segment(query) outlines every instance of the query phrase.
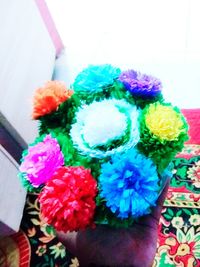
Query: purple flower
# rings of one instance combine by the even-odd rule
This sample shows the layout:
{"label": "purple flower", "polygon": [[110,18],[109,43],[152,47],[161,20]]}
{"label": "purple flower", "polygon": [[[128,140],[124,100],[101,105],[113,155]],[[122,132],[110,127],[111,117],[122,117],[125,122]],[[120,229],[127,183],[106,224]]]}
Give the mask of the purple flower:
{"label": "purple flower", "polygon": [[131,92],[132,95],[140,97],[152,98],[156,96],[161,93],[162,84],[161,83],[158,79],[152,76],[149,76],[145,74],[142,74],[133,70],[129,70],[121,73],[119,79],[124,85],[127,90]]}
{"label": "purple flower", "polygon": [[61,167],[64,163],[64,157],[60,149],[60,147],[56,139],[52,138],[51,135],[47,135],[42,142],[40,142],[33,146],[30,146],[27,151],[27,155],[23,157],[23,161],[20,167],[20,172],[25,173],[27,178],[34,187],[38,187],[48,181],[59,167]]}

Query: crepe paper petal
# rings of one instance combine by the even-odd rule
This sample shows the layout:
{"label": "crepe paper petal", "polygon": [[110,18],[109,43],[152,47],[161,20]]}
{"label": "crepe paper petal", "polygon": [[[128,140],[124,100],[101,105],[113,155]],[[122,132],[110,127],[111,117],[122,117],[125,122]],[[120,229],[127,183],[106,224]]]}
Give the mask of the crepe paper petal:
{"label": "crepe paper petal", "polygon": [[161,172],[167,167],[176,154],[182,150],[185,141],[188,140],[188,126],[186,122],[184,117],[178,108],[174,107],[169,104],[162,104],[157,102],[147,106],[140,114],[140,141],[137,146],[141,152],[142,152],[147,156],[153,159],[153,160],[158,167],[158,171]]}
{"label": "crepe paper petal", "polygon": [[62,167],[53,175],[52,179],[48,181],[41,192],[39,196],[39,200],[42,214],[46,222],[54,226],[56,230],[65,232],[70,231],[76,231],[82,229],[84,229],[89,226],[94,226],[93,216],[96,206],[95,202],[95,198],[97,194],[97,183],[91,174],[89,169],[86,169],[82,167]]}
{"label": "crepe paper petal", "polygon": [[52,112],[57,110],[58,106],[65,101],[70,98],[73,93],[73,91],[66,88],[65,84],[63,82],[57,81],[49,81],[42,87],[37,89],[34,96],[33,103],[33,113],[32,115],[33,119],[37,119],[44,115],[52,113]]}
{"label": "crepe paper petal", "polygon": [[72,126],[70,133],[73,142],[76,149],[80,151],[81,154],[87,156],[101,159],[111,155],[117,153],[127,150],[133,147],[137,144],[139,140],[138,121],[139,111],[136,107],[131,105],[124,100],[109,99],[111,100],[103,100],[97,103],[96,101],[89,105],[85,105],[77,111],[75,121],[76,121]]}
{"label": "crepe paper petal", "polygon": [[34,187],[38,187],[43,184],[49,180],[56,170],[64,164],[64,158],[59,145],[56,139],[52,138],[50,134],[49,134],[40,142],[34,145],[29,147],[25,156],[23,157],[22,162],[19,169],[21,173],[25,173],[28,180]]}
{"label": "crepe paper petal", "polygon": [[158,184],[159,178],[157,173],[157,169],[152,160],[147,158],[141,154],[139,154],[137,150],[132,149],[127,152],[121,155],[116,155],[112,156],[110,161],[102,165],[102,170],[101,174],[99,178],[100,184],[100,194],[101,198],[105,199],[107,207],[120,218],[125,218],[132,217],[137,218],[143,215],[150,213],[150,207],[155,206],[158,195],[158,191],[159,187]]}

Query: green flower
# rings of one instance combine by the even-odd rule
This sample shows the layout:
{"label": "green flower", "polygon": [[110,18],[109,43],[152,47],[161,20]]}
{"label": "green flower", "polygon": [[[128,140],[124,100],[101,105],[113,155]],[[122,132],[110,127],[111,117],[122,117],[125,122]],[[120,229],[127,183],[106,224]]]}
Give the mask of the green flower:
{"label": "green flower", "polygon": [[36,252],[37,255],[40,256],[41,256],[46,253],[46,245],[45,244],[43,245],[38,246],[38,248]]}
{"label": "green flower", "polygon": [[59,257],[64,258],[66,256],[66,252],[65,248],[60,241],[58,244],[57,242],[57,244],[50,247],[50,250],[52,250],[50,254],[51,254],[52,256],[53,254],[55,259]]}

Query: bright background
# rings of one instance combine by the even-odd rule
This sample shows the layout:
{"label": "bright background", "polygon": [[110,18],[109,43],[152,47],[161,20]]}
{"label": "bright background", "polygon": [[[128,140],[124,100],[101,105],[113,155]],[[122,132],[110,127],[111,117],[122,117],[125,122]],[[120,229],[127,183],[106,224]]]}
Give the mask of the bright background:
{"label": "bright background", "polygon": [[131,68],[156,76],[162,80],[164,88],[164,94],[167,99],[182,108],[200,108],[200,103],[199,99],[200,91],[200,2],[199,0],[131,0],[103,0],[99,1],[91,0],[75,0],[71,1],[63,0],[46,0],[66,48],[66,61],[63,65],[64,70],[64,74],[63,78],[68,84],[72,83],[74,78],[80,70],[90,64],[111,63],[124,69]]}

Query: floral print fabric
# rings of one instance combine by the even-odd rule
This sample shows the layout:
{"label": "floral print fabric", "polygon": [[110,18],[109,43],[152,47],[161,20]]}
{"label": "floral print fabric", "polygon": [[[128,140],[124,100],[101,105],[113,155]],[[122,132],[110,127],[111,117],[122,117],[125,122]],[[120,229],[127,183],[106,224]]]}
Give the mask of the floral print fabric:
{"label": "floral print fabric", "polygon": [[159,228],[159,237],[157,251],[153,266],[154,267],[187,267],[200,266],[200,145],[187,145],[174,161],[174,166],[173,175],[168,193],[161,216]]}
{"label": "floral print fabric", "polygon": [[[200,145],[187,145],[174,161],[174,166],[173,175],[167,197],[165,201],[160,221],[158,246],[156,256],[152,267],[187,267],[200,266]],[[4,267],[6,263],[5,254],[9,260],[11,256],[16,259],[12,266],[16,266],[52,267],[78,267],[79,263],[77,258],[69,253],[67,250],[56,237],[54,229],[43,221],[40,215],[38,202],[36,194],[28,194],[20,232],[10,237],[5,239],[0,242],[0,254],[5,256],[0,258],[0,267]]]}

